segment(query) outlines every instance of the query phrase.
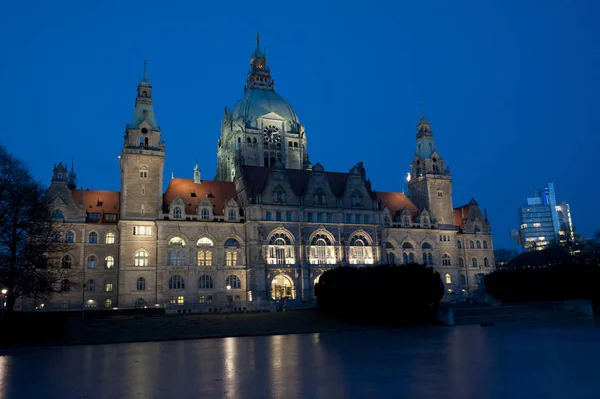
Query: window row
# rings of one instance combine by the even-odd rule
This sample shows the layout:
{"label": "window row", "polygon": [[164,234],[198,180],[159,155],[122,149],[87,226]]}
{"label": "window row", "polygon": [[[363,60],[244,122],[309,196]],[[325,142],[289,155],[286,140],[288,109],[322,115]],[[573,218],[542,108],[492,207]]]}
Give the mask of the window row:
{"label": "window row", "polygon": [[[475,267],[479,267],[479,263],[477,259],[478,258],[473,257],[471,260],[471,266],[475,268]],[[488,258],[486,256],[483,261],[483,267],[490,267],[491,265]],[[458,259],[459,267],[465,267],[465,263],[463,259],[464,258],[460,258]]]}
{"label": "window row", "polygon": [[[213,278],[208,275],[203,275],[198,278],[197,283],[197,289],[213,289],[214,287]],[[173,290],[180,289],[185,289],[185,281],[183,277],[179,275],[174,275],[169,280],[169,289]],[[227,290],[232,289],[241,289],[241,281],[239,277],[235,275],[229,275],[225,280],[225,287]],[[145,289],[145,280],[141,277],[137,281],[138,290],[142,290]],[[144,288],[140,289],[140,281],[143,281]]]}
{"label": "window row", "polygon": [[[181,295],[171,296],[169,301],[171,305],[185,305],[185,296]],[[198,303],[204,304],[208,304],[212,303],[212,295],[199,295]],[[239,295],[227,295],[227,301],[231,303],[232,302],[240,302],[242,297]]]}
{"label": "window row", "polygon": [[[89,232],[87,239],[87,243],[94,244],[99,244],[99,236],[97,232]],[[75,243],[76,239],[75,232],[70,230],[65,233],[64,242],[67,243]],[[114,232],[107,232],[104,237],[104,244],[114,244],[116,236]],[[60,233],[56,233],[55,241],[62,241],[60,238]]]}
{"label": "window row", "polygon": [[[476,241],[470,240],[469,243],[469,248],[471,249],[475,249],[473,248],[481,249],[483,246],[483,249],[488,249],[488,242],[485,240],[482,242],[478,240]],[[462,244],[460,240],[457,240],[457,246],[459,249],[462,248]]]}
{"label": "window row", "polygon": [[[64,269],[69,269],[73,267],[74,261],[73,257],[67,254],[62,257],[61,262],[61,267]],[[98,258],[94,255],[88,256],[86,264],[88,269],[94,269],[98,267]],[[113,256],[109,255],[104,258],[103,266],[107,269],[113,268],[115,264],[115,260]]]}

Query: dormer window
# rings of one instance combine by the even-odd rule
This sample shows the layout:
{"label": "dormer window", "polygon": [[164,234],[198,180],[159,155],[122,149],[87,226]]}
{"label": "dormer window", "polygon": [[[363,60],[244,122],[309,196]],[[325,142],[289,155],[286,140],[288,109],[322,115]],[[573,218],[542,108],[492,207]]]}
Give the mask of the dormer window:
{"label": "dormer window", "polygon": [[352,207],[362,207],[362,196],[360,192],[359,191],[355,191],[352,195],[351,199]]}
{"label": "dormer window", "polygon": [[228,220],[233,221],[235,221],[237,218],[237,213],[235,209],[231,208],[228,212]]}
{"label": "dormer window", "polygon": [[204,208],[201,211],[201,219],[206,220],[210,219],[209,218],[209,213],[208,209]]}
{"label": "dormer window", "polygon": [[325,193],[323,189],[320,188],[315,191],[314,196],[314,205],[317,206],[325,206],[326,204],[326,197]]}
{"label": "dormer window", "polygon": [[174,218],[178,219],[182,217],[182,212],[181,207],[178,206],[174,208],[173,214]]}
{"label": "dormer window", "polygon": [[62,172],[60,172],[57,174],[58,178],[59,179],[63,179],[63,175]]}
{"label": "dormer window", "polygon": [[148,172],[145,170],[141,170],[140,173],[140,178],[148,178]]}

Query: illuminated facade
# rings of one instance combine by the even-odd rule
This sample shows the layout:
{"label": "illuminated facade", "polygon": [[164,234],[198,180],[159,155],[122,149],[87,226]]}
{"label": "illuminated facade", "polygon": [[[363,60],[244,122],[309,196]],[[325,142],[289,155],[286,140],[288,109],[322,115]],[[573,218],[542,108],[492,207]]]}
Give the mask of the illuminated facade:
{"label": "illuminated facade", "polygon": [[339,265],[424,263],[438,268],[450,296],[474,291],[481,275],[492,270],[494,263],[492,237],[489,221],[474,200],[458,209],[452,206],[452,177],[434,142],[430,123],[422,116],[417,125],[415,153],[409,176],[409,195],[397,192],[374,192],[362,161],[343,173],[326,171],[320,163],[312,164],[308,157],[305,130],[293,108],[274,89],[274,82],[257,39],[243,96],[232,109],[225,108],[217,150],[217,171],[215,180],[202,180],[199,166],[190,169],[190,178],[171,178],[165,191],[162,186],[166,148],[154,115],[152,87],[145,74],[138,87],[133,123],[126,125],[121,158],[121,192],[77,190],[75,172],[61,163],[55,166],[48,197],[56,218],[66,222],[65,237],[71,245],[68,267],[79,269],[87,291],[65,293],[44,308],[78,308],[83,303],[90,307],[165,306],[170,309],[210,311],[226,306],[237,308],[268,305],[271,301],[283,299],[308,301],[314,299],[314,286],[323,272]]}
{"label": "illuminated facade", "polygon": [[527,199],[527,205],[519,209],[519,214],[520,228],[512,233],[513,238],[526,250],[541,250],[555,244],[566,245],[575,241],[575,233],[573,227],[569,205],[564,202],[557,205],[554,184],[549,182],[545,189],[538,189],[534,190],[534,196]]}

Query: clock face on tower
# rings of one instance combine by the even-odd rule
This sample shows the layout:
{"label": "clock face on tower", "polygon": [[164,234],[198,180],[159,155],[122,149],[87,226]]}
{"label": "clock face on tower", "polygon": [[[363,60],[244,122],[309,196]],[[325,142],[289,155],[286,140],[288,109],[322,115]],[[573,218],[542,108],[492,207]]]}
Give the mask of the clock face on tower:
{"label": "clock face on tower", "polygon": [[278,128],[270,125],[271,126],[268,126],[263,129],[264,133],[264,138],[265,142],[272,143],[279,143],[281,140],[281,136]]}

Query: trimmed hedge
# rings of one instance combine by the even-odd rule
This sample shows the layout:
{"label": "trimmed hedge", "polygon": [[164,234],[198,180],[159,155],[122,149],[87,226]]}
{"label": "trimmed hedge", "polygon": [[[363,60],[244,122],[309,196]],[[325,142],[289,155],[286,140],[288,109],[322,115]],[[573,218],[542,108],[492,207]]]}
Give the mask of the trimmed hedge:
{"label": "trimmed hedge", "polygon": [[416,264],[410,265],[386,265],[367,267],[357,267],[345,266],[326,271],[320,278],[315,288],[318,309],[328,315],[345,319],[353,322],[375,324],[419,324],[435,322],[437,307],[444,293],[444,286],[438,272],[432,268]]}
{"label": "trimmed hedge", "polygon": [[497,299],[506,303],[540,301],[558,301],[570,299],[593,299],[597,304],[600,297],[600,267],[592,265],[570,264],[562,264],[553,266],[537,268],[525,268],[498,270],[486,275],[484,280],[488,293]]}

